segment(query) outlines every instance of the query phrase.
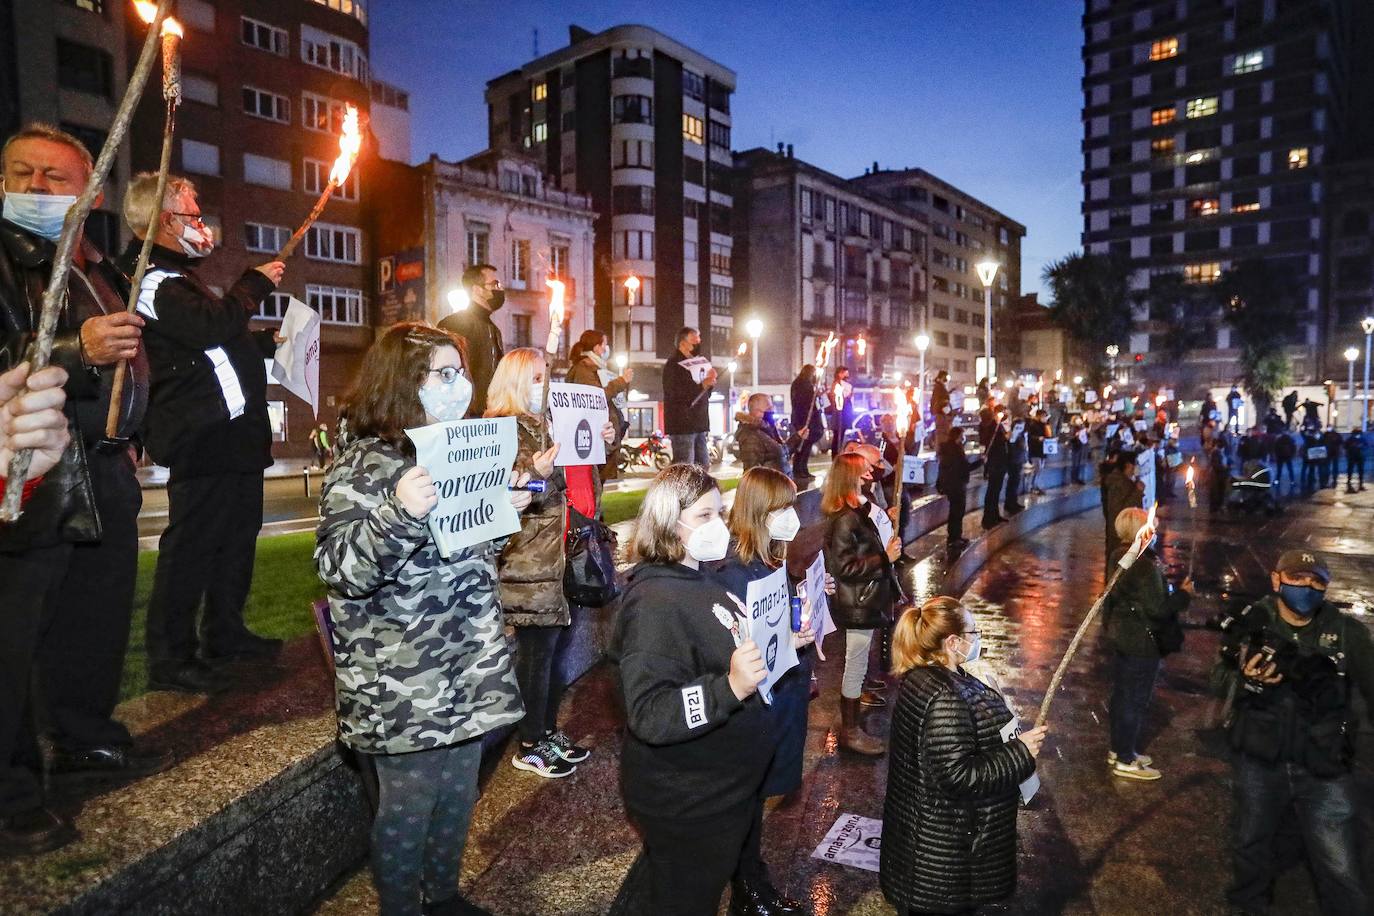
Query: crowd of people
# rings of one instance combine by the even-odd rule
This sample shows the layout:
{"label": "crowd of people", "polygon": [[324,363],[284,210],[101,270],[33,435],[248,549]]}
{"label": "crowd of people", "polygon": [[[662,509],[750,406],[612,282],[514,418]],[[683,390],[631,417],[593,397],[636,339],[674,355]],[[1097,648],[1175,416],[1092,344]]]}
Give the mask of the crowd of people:
{"label": "crowd of people", "polygon": [[[987,482],[982,525],[995,528],[1040,486],[1048,443],[1067,436],[1075,484],[1099,447],[1110,581],[1104,627],[1113,652],[1107,767],[1122,779],[1157,780],[1163,775],[1138,745],[1161,659],[1177,649],[1191,582],[1172,587],[1155,552],[1144,476],[1165,496],[1180,464],[1175,415],[1165,403],[1066,417],[1063,404],[981,395],[975,454],[942,372],[926,420],[917,410],[903,440],[891,415],[852,439],[853,387],[843,366],[827,387],[811,365],[794,381],[791,433],[779,432],[767,396],[751,395],[737,418],[744,470],[729,509],[710,470],[706,408],[717,375],[698,361],[700,333],[684,327],[664,368],[666,416],[675,462],[650,481],[635,521],[609,652],[626,724],[619,772],[624,803],[643,840],[612,913],[714,915],[728,886],[734,916],[806,913],[806,905],[781,893],[762,854],[765,801],[798,788],[815,681],[820,596],[806,592],[807,571],[823,552],[828,613],[844,634],[837,747],[860,758],[889,754],[879,883],[901,914],[970,912],[1016,891],[1018,787],[1033,774],[1048,729],[1017,731],[1003,694],[982,669],[979,621],[953,596],[913,604],[899,574],[909,497],[899,460],[933,438],[938,456],[934,488],[950,502],[949,545],[959,548],[969,478],[981,463]],[[162,210],[135,315],[123,310],[135,248],[114,265],[83,243],[51,368],[32,374],[19,359],[36,329],[34,290],[47,282],[60,218],[91,173],[90,155],[75,137],[37,125],[4,147],[4,219],[0,223],[0,463],[21,447],[36,450],[24,488],[24,517],[0,529],[0,599],[11,625],[0,651],[0,836],[4,853],[49,851],[76,835],[44,797],[43,772],[128,780],[166,768],[167,757],[139,749],[112,714],[129,629],[139,497],[132,452],[137,445],[170,469],[169,514],[148,614],[150,687],[210,693],[226,684],[225,661],[272,657],[280,644],[253,634],[242,623],[270,451],[261,360],[280,337],[249,331],[248,319],[284,276],[281,261],[251,269],[222,296],[197,279],[194,263],[213,249],[190,182],[176,177],[159,203],[152,175],[131,182],[126,217]],[[464,274],[472,305],[438,326],[406,322],[387,329],[368,351],[345,401],[321,497],[314,565],[327,588],[339,739],[363,761],[376,789],[370,865],[385,916],[485,913],[459,891],[460,868],[477,795],[483,735],[514,727],[512,767],[542,778],[566,777],[592,755],[559,728],[560,666],[578,609],[564,588],[568,518],[599,518],[604,467],[557,464],[545,399],[551,366],[540,350],[505,347],[492,315],[504,298],[497,270],[479,263]],[[1324,598],[1331,574],[1314,554],[1290,550],[1273,570],[1273,592],[1227,624],[1215,679],[1233,697],[1237,811],[1232,904],[1263,912],[1278,836],[1292,802],[1329,912],[1367,912],[1354,838],[1350,683],[1374,700],[1374,641]],[[515,419],[518,445],[508,497],[521,522],[514,533],[442,554],[428,522],[440,495],[405,430],[474,417]],[[750,633],[749,584],[785,570],[797,662],[761,695],[770,664]],[[591,329],[574,344],[568,379],[604,388],[613,408],[600,436],[612,447],[627,433],[617,402],[631,376],[607,370],[608,338]],[[802,526],[797,496],[826,425],[833,437],[815,524]],[[116,412],[119,436],[106,435],[111,366],[129,360],[134,382]],[[1204,417],[1204,449],[1240,452],[1216,417]],[[866,730],[865,712],[892,706],[887,741]],[[50,737],[57,757],[44,764],[35,725]]]}

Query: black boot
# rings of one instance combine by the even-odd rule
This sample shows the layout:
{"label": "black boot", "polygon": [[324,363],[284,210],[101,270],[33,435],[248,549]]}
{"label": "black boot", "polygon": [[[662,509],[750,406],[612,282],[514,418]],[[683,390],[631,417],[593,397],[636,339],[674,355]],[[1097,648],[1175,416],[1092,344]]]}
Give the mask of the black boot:
{"label": "black boot", "polygon": [[806,912],[802,903],[782,895],[766,881],[749,881],[735,880],[732,885],[730,916],[800,916]]}

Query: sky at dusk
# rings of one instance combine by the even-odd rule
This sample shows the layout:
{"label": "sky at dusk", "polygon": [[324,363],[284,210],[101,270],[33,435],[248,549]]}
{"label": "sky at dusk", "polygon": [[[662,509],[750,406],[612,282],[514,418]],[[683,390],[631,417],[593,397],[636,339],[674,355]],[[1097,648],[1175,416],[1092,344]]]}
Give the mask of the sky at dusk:
{"label": "sky at dusk", "polygon": [[877,160],[883,168],[922,167],[1024,224],[1023,290],[1038,291],[1043,263],[1079,248],[1080,210],[1081,3],[1076,0],[922,0],[903,2],[598,2],[434,0],[374,0],[370,9],[373,74],[411,92],[413,160],[463,158],[486,148],[485,83],[531,59],[536,28],[541,55],[567,45],[570,22],[596,33],[614,25],[642,24],[656,29],[736,71],[738,88],[732,101],[733,147],[738,150],[790,141],[797,157],[843,177],[854,177]]}

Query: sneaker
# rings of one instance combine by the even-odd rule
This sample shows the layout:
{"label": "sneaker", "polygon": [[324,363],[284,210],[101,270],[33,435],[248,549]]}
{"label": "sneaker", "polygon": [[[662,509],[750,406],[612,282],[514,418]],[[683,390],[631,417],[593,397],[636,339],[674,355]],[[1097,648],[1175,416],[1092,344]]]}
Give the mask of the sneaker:
{"label": "sneaker", "polygon": [[512,760],[512,765],[517,769],[533,772],[544,778],[561,778],[572,774],[576,768],[561,757],[550,740],[544,739],[530,748],[521,744]]}
{"label": "sneaker", "polygon": [[868,708],[881,708],[887,705],[885,698],[873,691],[864,689],[859,700],[861,706]]}
{"label": "sneaker", "polygon": [[546,735],[546,739],[553,747],[556,753],[566,762],[572,764],[578,764],[588,759],[591,753],[590,749],[578,745],[571,741],[562,730],[558,729]]}
{"label": "sneaker", "polygon": [[1163,775],[1160,771],[1140,762],[1137,756],[1137,760],[1130,763],[1123,763],[1118,761],[1112,765],[1111,771],[1112,775],[1122,778],[1143,781],[1151,781],[1160,779]]}
{"label": "sneaker", "polygon": [[[1153,759],[1148,755],[1137,753],[1133,761],[1147,767],[1152,765]],[[1112,767],[1117,763],[1118,755],[1113,751],[1109,751],[1107,755],[1107,764]]]}

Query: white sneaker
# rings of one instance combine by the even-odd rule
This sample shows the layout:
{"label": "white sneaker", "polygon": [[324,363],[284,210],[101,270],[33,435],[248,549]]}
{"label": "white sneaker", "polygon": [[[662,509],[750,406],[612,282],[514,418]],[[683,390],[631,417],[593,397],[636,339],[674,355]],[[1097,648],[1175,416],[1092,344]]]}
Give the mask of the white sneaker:
{"label": "white sneaker", "polygon": [[[1152,766],[1153,760],[1150,756],[1143,754],[1136,754],[1134,762],[1138,763],[1146,767]],[[1108,766],[1114,766],[1118,759],[1118,755],[1113,751],[1109,751],[1107,755],[1107,762]]]}
{"label": "white sneaker", "polygon": [[1152,781],[1160,779],[1163,775],[1160,771],[1140,762],[1140,757],[1131,763],[1123,763],[1119,761],[1113,764],[1111,769],[1112,775],[1122,778],[1143,781]]}

